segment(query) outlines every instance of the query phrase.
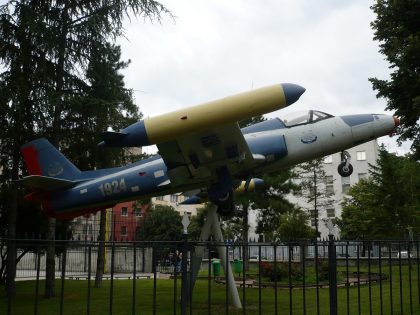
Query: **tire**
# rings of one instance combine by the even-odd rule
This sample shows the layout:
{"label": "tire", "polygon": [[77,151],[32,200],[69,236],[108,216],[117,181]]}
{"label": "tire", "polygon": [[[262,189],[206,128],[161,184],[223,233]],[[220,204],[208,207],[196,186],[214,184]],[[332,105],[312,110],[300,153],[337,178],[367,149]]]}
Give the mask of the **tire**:
{"label": "tire", "polygon": [[218,207],[217,211],[220,215],[225,217],[229,217],[233,215],[235,209],[233,201],[233,191],[228,192],[225,197],[221,198],[214,203],[218,206]]}
{"label": "tire", "polygon": [[346,163],[347,162],[343,162],[341,163],[340,163],[337,169],[338,173],[343,177],[347,177],[351,175],[353,172],[353,167],[350,163],[347,168],[345,167]]}

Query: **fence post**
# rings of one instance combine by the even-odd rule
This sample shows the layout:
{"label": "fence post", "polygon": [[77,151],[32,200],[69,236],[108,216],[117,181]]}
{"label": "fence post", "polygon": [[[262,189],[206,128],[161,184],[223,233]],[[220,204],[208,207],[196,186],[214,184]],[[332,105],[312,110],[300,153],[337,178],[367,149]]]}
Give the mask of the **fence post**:
{"label": "fence post", "polygon": [[[188,285],[189,283],[187,277],[187,262],[188,256],[187,258],[188,252],[188,234],[184,232],[183,237],[183,244],[181,265],[182,267],[182,277],[181,298],[181,315],[186,315],[187,313],[188,290]],[[189,293],[192,294],[192,292]]]}
{"label": "fence post", "polygon": [[336,251],[334,241],[334,237],[331,233],[329,235],[328,254],[329,284],[330,307],[330,315],[337,315],[338,308],[337,307],[337,277],[336,279],[337,270]]}

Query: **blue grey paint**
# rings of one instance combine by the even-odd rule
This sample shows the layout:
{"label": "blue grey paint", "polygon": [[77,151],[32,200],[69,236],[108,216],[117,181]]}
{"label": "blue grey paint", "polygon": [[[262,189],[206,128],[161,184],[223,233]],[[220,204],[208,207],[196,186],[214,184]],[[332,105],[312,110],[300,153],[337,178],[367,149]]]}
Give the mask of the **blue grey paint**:
{"label": "blue grey paint", "polygon": [[350,126],[351,127],[358,125],[364,124],[365,123],[372,122],[374,119],[372,114],[361,114],[357,115],[350,115],[340,116],[346,124]]}
{"label": "blue grey paint", "polygon": [[145,146],[150,145],[150,143],[145,126],[143,120],[140,121],[129,126],[121,130],[122,132],[127,133],[127,137],[125,138],[123,142],[124,146]]}
{"label": "blue grey paint", "polygon": [[[158,185],[168,180],[166,165],[160,157],[156,156],[139,163],[131,164],[127,167],[108,169],[108,174],[97,174],[96,179],[90,180],[76,186],[70,189],[59,192],[55,192],[52,197],[51,204],[53,209],[57,214],[80,209],[86,209],[93,207],[99,203],[105,204],[109,201],[109,204],[115,204],[123,200],[137,196],[145,195],[162,190]],[[126,190],[104,196],[101,192],[99,186],[115,181],[119,183],[123,179],[126,187]],[[157,161],[153,165],[142,167],[141,166],[152,161]],[[163,176],[155,177],[156,171],[163,171]],[[128,171],[122,175],[117,175],[116,173],[124,170]],[[135,192],[131,189],[136,186]],[[80,192],[86,190],[85,194]],[[100,178],[106,176],[109,178]]]}
{"label": "blue grey paint", "polygon": [[201,204],[202,202],[201,198],[197,196],[192,196],[180,203],[182,205],[194,205]]}
{"label": "blue grey paint", "polygon": [[288,83],[282,83],[282,85],[284,92],[286,100],[286,105],[290,105],[296,102],[305,91],[306,89],[296,84]]}
{"label": "blue grey paint", "polygon": [[146,146],[150,145],[150,141],[148,137],[146,129],[143,121],[142,120],[123,129],[119,132],[115,132],[109,131],[102,134],[103,141],[97,145],[99,146],[116,147],[137,147]]}
{"label": "blue grey paint", "polygon": [[242,128],[241,130],[243,134],[255,133],[256,132],[266,131],[286,128],[284,124],[280,119],[276,118],[272,119],[266,120],[250,126]]}
{"label": "blue grey paint", "polygon": [[263,135],[259,135],[256,137],[247,137],[246,140],[251,152],[254,154],[259,154],[263,155],[267,157],[268,156],[273,155],[275,159],[279,159],[287,155],[288,152],[284,136],[280,136],[277,134],[272,134],[268,133]]}
{"label": "blue grey paint", "polygon": [[45,138],[41,138],[30,142],[21,147],[23,149],[30,146],[34,147],[37,153],[38,157],[39,166],[41,169],[41,175],[51,177],[63,179],[67,179],[74,180],[80,178],[81,171],[75,166],[58,150]]}

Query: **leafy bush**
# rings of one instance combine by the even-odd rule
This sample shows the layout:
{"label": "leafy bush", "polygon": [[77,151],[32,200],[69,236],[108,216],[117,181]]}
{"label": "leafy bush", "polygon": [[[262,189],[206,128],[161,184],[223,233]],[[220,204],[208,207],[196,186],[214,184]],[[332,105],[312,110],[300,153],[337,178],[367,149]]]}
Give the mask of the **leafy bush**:
{"label": "leafy bush", "polygon": [[270,278],[271,281],[284,281],[288,280],[289,276],[289,272],[291,276],[292,280],[297,281],[302,279],[302,274],[301,267],[299,263],[291,263],[289,271],[289,263],[285,262],[278,262],[275,269],[273,263],[262,262],[260,263],[261,271],[261,275],[264,277]]}
{"label": "leafy bush", "polygon": [[328,261],[319,259],[318,262],[318,275],[319,281],[321,281],[328,280],[329,276],[329,270]]}

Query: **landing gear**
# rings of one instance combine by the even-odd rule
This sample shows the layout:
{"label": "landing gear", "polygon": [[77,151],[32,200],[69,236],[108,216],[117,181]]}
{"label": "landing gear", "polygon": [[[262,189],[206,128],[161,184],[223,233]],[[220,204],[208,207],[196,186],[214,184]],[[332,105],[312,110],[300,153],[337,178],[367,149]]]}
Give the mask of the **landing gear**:
{"label": "landing gear", "polygon": [[350,164],[351,158],[350,154],[346,151],[343,151],[341,154],[341,158],[342,162],[339,165],[337,169],[339,174],[343,177],[346,177],[350,176],[353,172],[353,166]]}
{"label": "landing gear", "polygon": [[235,210],[233,199],[233,190],[231,191],[226,193],[223,197],[216,200],[214,202],[217,206],[217,211],[221,216],[225,217],[229,217],[233,215]]}

